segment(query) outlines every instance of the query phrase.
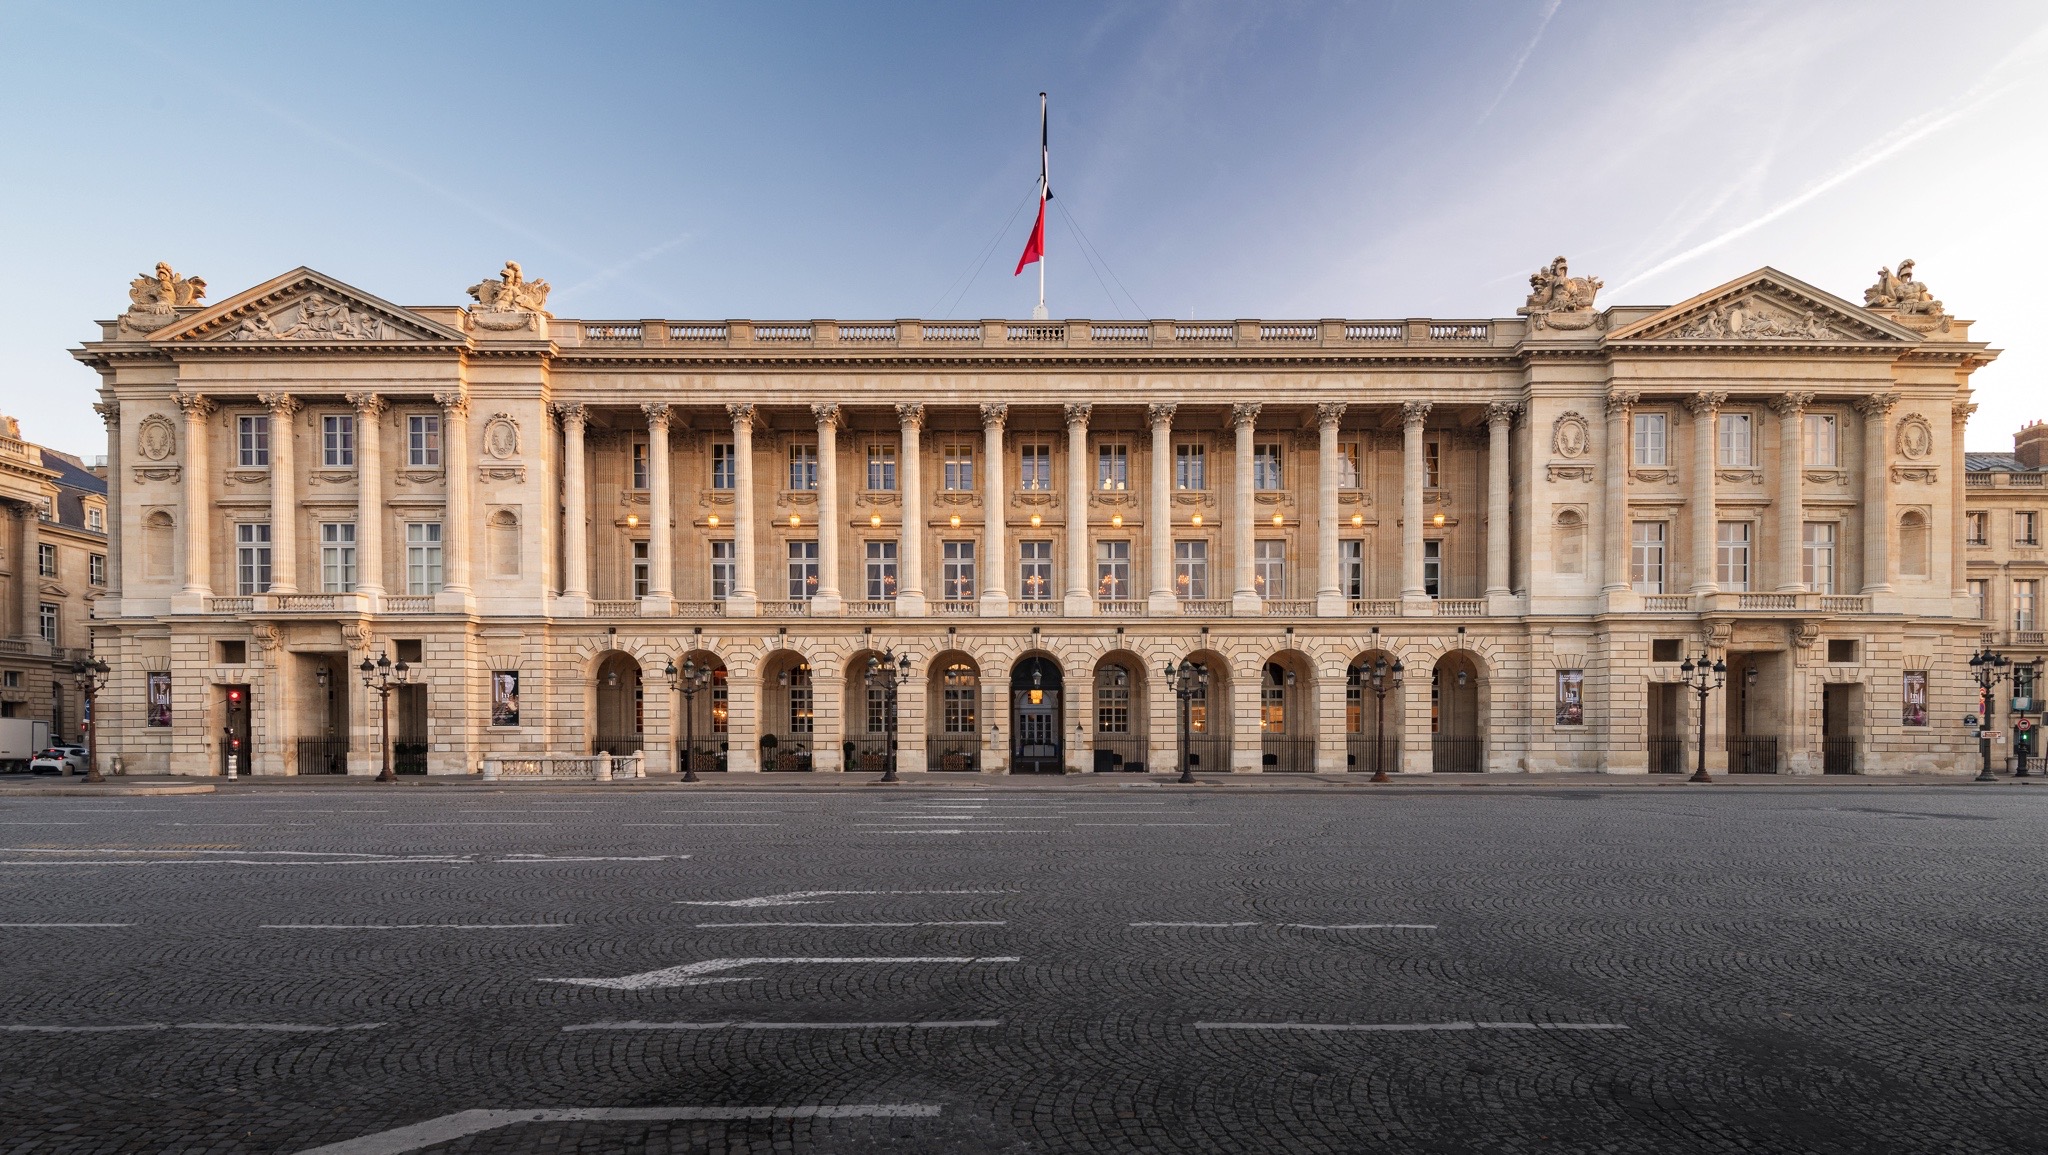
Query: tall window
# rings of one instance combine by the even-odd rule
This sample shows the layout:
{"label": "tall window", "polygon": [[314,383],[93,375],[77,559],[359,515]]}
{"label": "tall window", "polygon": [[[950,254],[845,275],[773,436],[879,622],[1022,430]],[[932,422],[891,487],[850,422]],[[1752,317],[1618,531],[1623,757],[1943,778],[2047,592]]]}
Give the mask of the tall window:
{"label": "tall window", "polygon": [[976,597],[975,543],[971,541],[948,541],[942,543],[942,599],[949,601],[966,601]]}
{"label": "tall window", "polygon": [[1444,542],[1440,539],[1431,539],[1424,542],[1423,574],[1425,595],[1433,599],[1440,598],[1445,584],[1444,565]]}
{"label": "tall window", "polygon": [[1973,605],[1975,618],[1982,620],[1988,619],[1988,579],[1968,579],[1967,584],[1968,593]]}
{"label": "tall window", "polygon": [[968,492],[974,490],[974,450],[970,444],[947,444],[942,449],[942,488],[947,491]]}
{"label": "tall window", "polygon": [[1206,460],[1204,448],[1200,443],[1182,443],[1175,446],[1174,473],[1174,489],[1186,491],[1203,491],[1207,490],[1206,477]]}
{"label": "tall window", "polygon": [[349,467],[355,465],[355,417],[351,415],[324,415],[322,419],[322,461],[324,468]]}
{"label": "tall window", "polygon": [[1019,489],[1026,491],[1048,491],[1052,490],[1051,469],[1051,449],[1048,443],[1027,443],[1019,446]]}
{"label": "tall window", "polygon": [[1425,439],[1424,453],[1425,489],[1440,489],[1442,485],[1442,462],[1441,443],[1437,438]]}
{"label": "tall window", "polygon": [[412,595],[429,595],[441,592],[443,581],[443,526],[438,523],[408,523],[406,527],[408,593]]}
{"label": "tall window", "polygon": [[2013,515],[2013,544],[2025,546],[2035,546],[2040,544],[2039,527],[2039,514],[2035,511],[2015,511]]}
{"label": "tall window", "polygon": [[1725,467],[1747,467],[1753,464],[1752,424],[1750,415],[1742,413],[1721,413],[1718,419],[1719,447],[1718,465]]}
{"label": "tall window", "polygon": [[436,414],[420,414],[408,416],[408,466],[419,468],[432,468],[441,466],[441,417]]}
{"label": "tall window", "polygon": [[898,578],[898,543],[894,541],[871,541],[866,544],[865,574],[866,600],[877,601],[892,599],[896,595]]}
{"label": "tall window", "polygon": [[879,686],[869,685],[866,692],[865,732],[871,735],[884,735],[888,730],[887,691]]}
{"label": "tall window", "polygon": [[1668,431],[1667,416],[1662,413],[1637,413],[1632,416],[1633,436],[1633,464],[1639,467],[1664,467],[1668,461]]}
{"label": "tall window", "polygon": [[1205,599],[1209,597],[1209,567],[1207,542],[1202,540],[1184,540],[1174,542],[1175,568],[1175,591],[1182,599]]}
{"label": "tall window", "polygon": [[86,510],[87,525],[88,529],[94,532],[104,532],[104,516],[102,510],[97,507],[91,507]]}
{"label": "tall window", "polygon": [[39,636],[47,643],[54,646],[59,644],[59,609],[57,605],[49,603],[38,603],[38,626]]}
{"label": "tall window", "polygon": [[1119,492],[1128,490],[1129,448],[1121,443],[1102,444],[1098,448],[1097,489],[1106,492]]}
{"label": "tall window", "polygon": [[978,677],[973,666],[963,663],[955,663],[948,666],[942,674],[942,725],[944,734],[969,735],[978,733],[977,709]]}
{"label": "tall window", "polygon": [[1020,579],[1018,589],[1020,599],[1028,601],[1049,601],[1053,595],[1053,543],[1049,540],[1026,540],[1019,543],[1020,557]]}
{"label": "tall window", "polygon": [[1286,598],[1286,541],[1277,539],[1261,539],[1254,542],[1254,584],[1260,596],[1267,598]]}
{"label": "tall window", "polygon": [[2018,630],[2032,630],[2037,628],[2038,617],[2037,613],[2039,584],[2037,579],[2014,580],[2012,594],[2013,602],[2014,628]]}
{"label": "tall window", "polygon": [[1751,523],[1737,522],[1719,522],[1717,530],[1716,559],[1716,582],[1722,590],[1745,591],[1750,589]]}
{"label": "tall window", "polygon": [[1126,600],[1130,595],[1130,543],[1126,541],[1099,541],[1096,546],[1096,597],[1107,600]]}
{"label": "tall window", "polygon": [[815,595],[819,582],[819,544],[815,539],[807,540],[793,540],[788,543],[788,598],[794,601],[808,600]]}
{"label": "tall window", "polygon": [[1806,413],[1802,418],[1802,452],[1805,465],[1812,467],[1835,467],[1838,462],[1837,420],[1833,414]]}
{"label": "tall window", "polygon": [[711,595],[714,600],[725,600],[732,596],[737,588],[737,566],[736,543],[731,540],[715,540],[710,543],[710,577]]}
{"label": "tall window", "polygon": [[91,585],[104,587],[107,583],[106,568],[107,557],[102,554],[90,554],[89,559],[89,581]]}
{"label": "tall window", "polygon": [[736,446],[731,443],[714,443],[711,447],[711,488],[715,490],[732,490],[736,488]]}
{"label": "tall window", "polygon": [[649,591],[650,565],[650,544],[644,541],[635,541],[631,544],[631,570],[632,596],[637,599],[646,597]]}
{"label": "tall window", "polygon": [[240,595],[247,596],[268,592],[271,582],[271,526],[267,523],[239,523],[236,527],[237,569],[237,590]]}
{"label": "tall window", "polygon": [[1269,663],[1264,670],[1260,682],[1260,729],[1262,733],[1286,733],[1285,698],[1285,669],[1276,663]]}
{"label": "tall window", "polygon": [[57,560],[57,550],[55,545],[51,543],[38,543],[38,570],[39,576],[48,577],[54,577],[58,575]]}
{"label": "tall window", "polygon": [[1340,489],[1359,489],[1362,484],[1361,459],[1360,444],[1355,441],[1339,442],[1338,452],[1339,458],[1338,462],[1339,484]]}
{"label": "tall window", "polygon": [[1363,541],[1359,539],[1344,539],[1339,541],[1339,570],[1340,588],[1344,597],[1350,600],[1361,600],[1365,595],[1363,552]]}
{"label": "tall window", "polygon": [[357,566],[356,525],[351,522],[341,523],[322,523],[320,527],[322,590],[327,593],[349,593],[355,590],[358,579]]}
{"label": "tall window", "polygon": [[1099,668],[1096,679],[1096,731],[1101,734],[1124,735],[1131,733],[1131,679],[1129,671],[1121,665],[1111,663]]}
{"label": "tall window", "polygon": [[630,451],[631,479],[630,486],[633,490],[642,491],[650,489],[649,444],[645,441],[635,439],[631,444]]}
{"label": "tall window", "polygon": [[815,491],[818,486],[818,446],[814,443],[792,443],[788,452],[788,488],[793,491]]}
{"label": "tall window", "polygon": [[237,436],[238,466],[244,468],[267,467],[270,463],[270,417],[266,415],[243,415],[237,417]]}
{"label": "tall window", "polygon": [[1815,593],[1830,594],[1835,593],[1835,558],[1837,527],[1833,522],[1806,522],[1803,527],[1802,548],[1802,582]]}
{"label": "tall window", "polygon": [[1282,469],[1281,446],[1277,443],[1255,444],[1253,459],[1253,489],[1260,491],[1278,491],[1284,488]]}
{"label": "tall window", "polygon": [[1980,546],[1988,544],[1988,513],[1984,511],[1968,511],[1966,515],[1965,532],[1966,544]]}
{"label": "tall window", "polygon": [[1662,594],[1665,590],[1665,565],[1667,524],[1659,521],[1641,521],[1633,523],[1631,534],[1630,577],[1631,589],[1640,594]]}
{"label": "tall window", "polygon": [[789,729],[790,734],[809,734],[813,732],[814,722],[814,700],[810,666],[806,662],[790,670],[788,675]]}
{"label": "tall window", "polygon": [[869,445],[867,451],[866,488],[871,491],[894,491],[898,488],[896,448],[892,445]]}

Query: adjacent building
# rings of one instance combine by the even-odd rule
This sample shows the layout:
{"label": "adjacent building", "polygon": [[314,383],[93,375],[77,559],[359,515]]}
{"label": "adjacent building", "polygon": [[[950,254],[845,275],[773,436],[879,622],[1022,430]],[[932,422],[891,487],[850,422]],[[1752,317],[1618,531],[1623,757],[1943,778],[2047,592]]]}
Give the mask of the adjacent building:
{"label": "adjacent building", "polygon": [[7,515],[0,538],[0,717],[48,720],[53,739],[81,743],[87,721],[83,696],[74,684],[70,665],[90,650],[93,608],[110,586],[106,482],[77,458],[24,440],[16,418],[0,416],[0,507]]}
{"label": "adjacent building", "polygon": [[[487,760],[639,750],[663,770],[687,739],[699,770],[832,772],[878,768],[892,732],[913,772],[1170,771],[1186,743],[1201,772],[1678,771],[1704,752],[1711,769],[1785,773],[1953,771],[1974,751],[1960,724],[1975,699],[1965,664],[1983,629],[1967,557],[1963,441],[1972,372],[1996,356],[1900,265],[1853,302],[1767,267],[1672,306],[1594,306],[1599,280],[1572,275],[1560,257],[1512,317],[1177,321],[558,319],[517,264],[470,288],[473,304],[402,307],[304,267],[205,306],[202,285],[161,266],[75,356],[98,373],[109,434],[116,588],[101,604],[98,646],[115,664],[103,736],[133,771],[218,774],[232,750],[257,774],[376,771],[380,712],[357,667],[385,654],[419,675],[390,700],[400,770],[473,774]],[[1703,655],[1728,669],[1701,713],[1681,663]],[[899,691],[870,676],[881,655],[909,664]],[[679,694],[669,667],[709,670],[699,693]],[[1196,676],[1183,700],[1165,673],[1185,663]]]}
{"label": "adjacent building", "polygon": [[[2012,679],[1991,698],[1989,718],[1999,736],[1994,748],[1994,762],[2005,761],[2023,752],[2032,757],[2041,754],[2042,690],[2034,663],[2048,664],[2048,634],[2044,634],[2041,597],[2048,584],[2048,557],[2043,550],[2043,517],[2048,508],[2048,423],[2032,422],[2016,433],[2013,453],[1966,453],[1965,529],[1966,585],[1974,612],[1983,624],[1982,648],[2010,659]],[[1972,712],[1982,712],[1973,700]]]}

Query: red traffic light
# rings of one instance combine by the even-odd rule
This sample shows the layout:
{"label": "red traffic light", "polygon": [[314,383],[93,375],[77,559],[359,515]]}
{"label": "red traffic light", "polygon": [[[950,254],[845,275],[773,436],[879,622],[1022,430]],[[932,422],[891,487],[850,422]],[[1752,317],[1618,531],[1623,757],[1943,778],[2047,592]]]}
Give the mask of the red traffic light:
{"label": "red traffic light", "polygon": [[241,702],[244,693],[239,689],[231,689],[228,693],[228,702],[237,704]]}

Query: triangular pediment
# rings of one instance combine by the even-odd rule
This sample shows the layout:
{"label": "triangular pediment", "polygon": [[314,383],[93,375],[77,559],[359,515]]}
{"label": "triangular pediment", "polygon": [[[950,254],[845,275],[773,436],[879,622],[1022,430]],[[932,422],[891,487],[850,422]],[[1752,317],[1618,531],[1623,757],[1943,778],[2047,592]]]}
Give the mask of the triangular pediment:
{"label": "triangular pediment", "polygon": [[311,269],[301,267],[223,301],[149,337],[152,343],[189,346],[193,344],[290,347],[465,343],[465,334]]}
{"label": "triangular pediment", "polygon": [[1918,343],[1921,336],[1869,311],[1768,266],[1610,333],[1606,342],[1660,342],[1721,345],[1882,344]]}

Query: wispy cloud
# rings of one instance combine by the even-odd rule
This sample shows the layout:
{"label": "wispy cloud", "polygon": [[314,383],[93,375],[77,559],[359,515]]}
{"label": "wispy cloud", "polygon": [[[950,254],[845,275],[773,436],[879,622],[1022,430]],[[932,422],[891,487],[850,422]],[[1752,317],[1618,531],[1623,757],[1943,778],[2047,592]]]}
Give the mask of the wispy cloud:
{"label": "wispy cloud", "polygon": [[561,298],[572,298],[577,294],[605,284],[632,269],[691,240],[695,234],[686,232],[658,245],[649,248],[627,259],[602,270],[583,280],[558,291]]}
{"label": "wispy cloud", "polygon": [[1519,76],[1536,48],[1549,24],[1561,5],[1562,0],[1548,0],[1536,30],[1517,57],[1507,77],[1498,90],[1493,100],[1481,114],[1475,124],[1484,123],[1498,107]]}

